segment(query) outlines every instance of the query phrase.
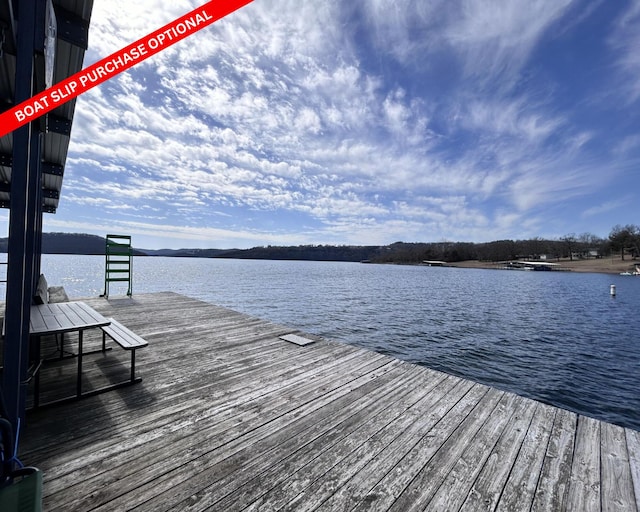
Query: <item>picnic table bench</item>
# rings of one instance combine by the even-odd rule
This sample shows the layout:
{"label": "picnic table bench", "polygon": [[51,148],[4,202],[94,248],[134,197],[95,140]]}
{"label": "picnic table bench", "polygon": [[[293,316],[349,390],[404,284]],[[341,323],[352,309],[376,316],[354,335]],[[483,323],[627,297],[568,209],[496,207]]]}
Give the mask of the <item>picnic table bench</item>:
{"label": "picnic table bench", "polygon": [[119,344],[122,348],[131,352],[131,360],[130,383],[140,382],[143,379],[135,377],[135,353],[136,349],[147,346],[148,342],[112,318],[109,318],[109,324],[101,327],[103,335],[103,351],[106,351],[106,337],[108,336],[114,341]]}

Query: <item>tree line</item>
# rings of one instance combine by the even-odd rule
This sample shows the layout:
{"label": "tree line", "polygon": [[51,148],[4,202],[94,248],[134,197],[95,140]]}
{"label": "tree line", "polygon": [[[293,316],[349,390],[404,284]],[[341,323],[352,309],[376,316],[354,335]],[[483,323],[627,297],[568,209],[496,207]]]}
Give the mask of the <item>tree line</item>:
{"label": "tree line", "polygon": [[578,235],[571,233],[556,239],[535,238],[524,240],[500,240],[484,243],[450,242],[446,241],[433,243],[411,243],[397,242],[371,260],[378,262],[415,263],[429,260],[452,262],[471,260],[488,261],[492,262],[523,259],[537,259],[544,258],[548,260],[600,258],[615,255],[622,259],[629,258],[635,259],[640,256],[640,225],[615,225],[606,239],[589,233]]}
{"label": "tree line", "polygon": [[623,259],[640,257],[640,227],[634,225],[614,226],[608,238],[601,238],[588,232],[580,235],[568,234],[558,239],[533,238],[526,240],[499,240],[485,243],[453,242],[447,241],[424,243],[397,242],[386,246],[314,245],[288,246],[262,246],[249,249],[228,250],[214,256],[219,258],[287,260],[345,261],[366,261],[374,263],[395,263],[416,264],[429,259],[451,263],[468,260],[477,260],[494,262],[521,259],[538,259],[543,257],[549,260],[594,258],[609,257],[613,254],[618,255]]}
{"label": "tree line", "polygon": [[[153,251],[138,249],[134,250],[136,255],[146,255],[249,259],[339,261],[369,261],[373,263],[399,263],[414,264],[429,260],[445,261],[450,263],[468,260],[476,260],[492,262],[522,259],[539,259],[543,257],[549,260],[615,257],[635,259],[640,257],[640,225],[615,225],[606,239],[589,233],[579,235],[568,234],[557,239],[534,238],[525,240],[500,240],[483,243],[457,242],[444,241],[425,243],[398,242],[382,246],[328,245],[277,246],[262,246],[249,249],[188,249]],[[43,253],[86,254],[104,254],[104,238],[92,235],[59,233],[43,233]],[[0,239],[0,252],[7,252],[7,238]]]}

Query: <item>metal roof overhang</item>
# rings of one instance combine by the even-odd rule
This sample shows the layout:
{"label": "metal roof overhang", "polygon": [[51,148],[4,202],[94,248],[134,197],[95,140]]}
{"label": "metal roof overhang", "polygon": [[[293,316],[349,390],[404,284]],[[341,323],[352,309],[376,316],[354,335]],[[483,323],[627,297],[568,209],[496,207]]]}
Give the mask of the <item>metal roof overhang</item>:
{"label": "metal roof overhang", "polygon": [[[75,107],[75,100],[71,100],[42,117],[36,122],[39,130],[43,135],[41,154],[42,184],[42,212],[55,213],[59,202]],[[57,83],[81,70],[88,43],[89,22],[94,0],[52,0],[57,22],[57,35],[55,43],[55,56],[53,76],[53,84]],[[15,92],[16,64],[16,43],[18,22],[16,18],[18,0],[0,0],[0,112],[6,111],[13,107]],[[0,207],[9,209],[11,202],[11,180],[13,168],[12,156],[13,152],[13,135],[9,134],[0,138]],[[43,36],[42,47],[33,54],[36,82],[36,93],[45,89],[45,57]],[[40,25],[44,28],[44,19]]]}

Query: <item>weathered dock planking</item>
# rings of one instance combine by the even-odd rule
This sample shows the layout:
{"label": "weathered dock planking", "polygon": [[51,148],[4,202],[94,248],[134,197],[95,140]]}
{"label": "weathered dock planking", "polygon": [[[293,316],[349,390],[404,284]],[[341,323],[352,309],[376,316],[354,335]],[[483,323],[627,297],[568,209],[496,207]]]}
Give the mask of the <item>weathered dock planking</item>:
{"label": "weathered dock planking", "polygon": [[[157,293],[122,299],[91,299],[86,302],[106,316],[113,317],[149,341],[149,346],[138,355],[137,368],[142,384],[68,404],[31,412],[22,439],[21,460],[44,470],[44,510],[87,511],[91,510],[270,511],[460,510],[537,511],[637,511],[640,507],[640,433],[565,411],[511,394],[364,350],[311,336],[317,342],[303,347],[278,338],[295,330],[172,293]],[[128,354],[116,347],[108,353],[85,357],[85,390],[119,378],[128,371]],[[42,376],[43,400],[73,389],[75,362],[71,359],[48,365]],[[98,334],[86,336],[87,345],[100,343]]]}

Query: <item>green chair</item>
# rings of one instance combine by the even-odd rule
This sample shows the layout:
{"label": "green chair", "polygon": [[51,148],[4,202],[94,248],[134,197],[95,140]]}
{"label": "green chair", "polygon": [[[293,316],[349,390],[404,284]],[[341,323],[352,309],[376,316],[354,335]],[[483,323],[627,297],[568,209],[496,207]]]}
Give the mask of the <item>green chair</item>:
{"label": "green chair", "polygon": [[12,472],[7,484],[0,488],[0,509],[4,512],[29,512],[42,510],[42,473],[39,469],[31,467],[25,467]]}
{"label": "green chair", "polygon": [[34,467],[13,468],[16,465],[13,430],[11,423],[7,419],[0,418],[0,512],[29,512],[42,510],[42,472]]}

